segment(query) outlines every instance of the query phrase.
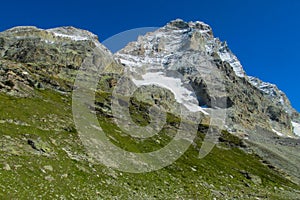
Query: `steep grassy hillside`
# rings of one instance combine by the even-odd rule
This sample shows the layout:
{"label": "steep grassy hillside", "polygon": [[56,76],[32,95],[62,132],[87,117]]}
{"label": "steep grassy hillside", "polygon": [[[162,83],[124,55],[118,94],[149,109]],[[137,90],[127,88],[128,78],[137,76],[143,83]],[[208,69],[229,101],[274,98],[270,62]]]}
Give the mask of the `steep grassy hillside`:
{"label": "steep grassy hillside", "polygon": [[[198,153],[204,135],[200,131],[206,129],[205,125],[200,126],[196,141],[181,158],[171,165],[158,171],[140,174],[125,173],[108,168],[97,162],[87,155],[72,121],[71,100],[70,94],[63,94],[50,90],[34,90],[32,97],[20,98],[0,93],[0,199],[7,199],[300,199],[300,186],[289,181],[288,177],[268,164],[264,164],[258,156],[251,152],[240,139],[227,133],[223,132],[219,143],[208,156],[203,159],[198,159]],[[100,124],[113,143],[127,150],[137,152],[151,151],[165,145],[171,138],[176,129],[176,125],[179,119],[172,115],[168,114],[168,123],[158,136],[144,141],[139,141],[127,136],[118,129],[109,116],[98,111],[98,116]],[[133,101],[131,109],[131,115],[137,123],[147,124],[147,118],[145,110],[148,105],[140,105],[141,109],[137,109]],[[99,92],[97,98],[101,105],[109,98],[109,93]]]}

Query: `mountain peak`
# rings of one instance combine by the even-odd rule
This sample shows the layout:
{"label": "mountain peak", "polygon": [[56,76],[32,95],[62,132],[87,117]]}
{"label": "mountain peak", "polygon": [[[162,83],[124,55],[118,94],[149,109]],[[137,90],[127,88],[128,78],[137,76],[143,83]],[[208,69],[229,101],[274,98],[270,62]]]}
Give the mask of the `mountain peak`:
{"label": "mountain peak", "polygon": [[207,24],[203,22],[199,21],[191,22],[193,21],[187,22],[181,19],[177,19],[169,22],[166,26],[167,27],[175,29],[187,29],[191,28],[194,29],[203,30],[212,31],[211,27]]}
{"label": "mountain peak", "polygon": [[135,66],[142,64],[149,64],[164,67],[168,62],[181,56],[181,54],[191,51],[209,55],[215,54],[221,60],[230,64],[237,76],[241,77],[245,77],[245,73],[241,64],[235,55],[230,50],[225,42],[221,42],[219,39],[214,37],[210,26],[200,21],[192,22],[186,22],[180,19],[177,19],[170,22],[163,27],[138,38],[138,40],[130,43],[124,48],[114,55],[120,60],[122,64],[130,63],[130,65]]}
{"label": "mountain peak", "polygon": [[[114,57],[132,72],[138,72],[142,68],[147,66],[147,70],[151,70],[163,72],[171,69],[179,71],[186,77],[191,76],[188,81],[193,82],[192,74],[194,70],[189,63],[193,57],[198,59],[202,58],[213,64],[217,68],[221,69],[224,74],[228,95],[228,112],[231,113],[233,121],[228,122],[231,132],[245,132],[245,127],[249,130],[253,130],[258,125],[269,130],[275,130],[287,136],[293,136],[291,120],[296,120],[298,115],[292,107],[284,93],[279,90],[273,85],[264,83],[246,75],[240,62],[230,49],[226,42],[214,37],[210,26],[200,21],[192,22],[186,22],[181,19],[177,19],[168,23],[163,27],[139,37],[138,40],[130,43],[124,48],[115,54]],[[197,98],[200,107],[204,106],[211,107],[210,101],[204,91],[199,91]],[[148,76],[153,74],[146,74],[143,81],[148,82]],[[205,75],[205,70],[200,73],[198,78]],[[157,76],[157,78],[165,79],[165,82],[169,81],[168,77],[165,78]],[[207,87],[203,85],[193,89],[202,88]],[[224,98],[224,96],[220,95],[215,98]],[[197,85],[198,83],[192,83]]]}

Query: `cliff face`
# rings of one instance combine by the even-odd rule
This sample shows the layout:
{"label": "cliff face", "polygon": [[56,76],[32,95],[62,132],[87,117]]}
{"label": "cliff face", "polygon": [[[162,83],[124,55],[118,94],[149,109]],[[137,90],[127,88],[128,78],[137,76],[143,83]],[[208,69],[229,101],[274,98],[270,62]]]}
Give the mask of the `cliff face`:
{"label": "cliff face", "polygon": [[[299,180],[297,173],[299,169],[298,164],[300,161],[298,154],[299,150],[299,146],[288,137],[298,138],[300,134],[299,129],[299,113],[293,109],[286,95],[274,85],[262,81],[257,78],[247,76],[237,58],[230,50],[227,44],[214,37],[212,30],[208,25],[202,22],[185,22],[181,20],[174,20],[163,27],[155,31],[139,37],[137,41],[132,42],[113,56],[132,73],[142,74],[142,78],[138,78],[140,83],[142,82],[146,83],[150,81],[148,77],[155,71],[161,73],[155,77],[156,82],[169,82],[173,74],[168,71],[175,71],[181,74],[182,84],[176,84],[183,88],[187,85],[191,86],[194,91],[198,106],[200,111],[209,113],[213,110],[226,110],[225,129],[234,134],[245,138],[251,145],[257,154],[266,159],[271,163],[277,166],[291,174]],[[145,68],[148,70],[138,70]],[[207,119],[202,122],[207,123]],[[177,94],[174,89],[173,93]]]}
{"label": "cliff face", "polygon": [[[137,41],[130,43],[126,47],[115,54],[115,58],[131,71],[139,73],[137,69],[141,69],[145,65],[148,71],[141,72],[146,76],[153,71],[166,72],[171,70],[179,72],[184,77],[182,82],[188,82],[193,88],[197,97],[198,105],[208,110],[215,107],[221,107],[226,108],[227,114],[226,124],[229,131],[237,133],[250,133],[257,127],[264,128],[275,132],[279,132],[286,136],[293,136],[292,120],[297,114],[292,108],[284,93],[273,87],[261,87],[262,82],[246,75],[238,59],[230,50],[226,43],[221,41],[213,36],[212,30],[208,25],[201,22],[192,22],[188,23],[181,20],[175,20],[163,27],[151,33],[139,37]],[[218,79],[223,79],[218,81],[212,79],[211,71],[213,68],[220,73]],[[213,88],[220,88],[224,87],[225,91],[210,91],[208,84],[217,84]],[[171,75],[161,75],[157,79],[166,79]],[[212,105],[212,99],[215,99],[215,105]],[[211,69],[206,66],[211,66]]]}
{"label": "cliff face", "polygon": [[0,83],[0,90],[15,95],[24,96],[28,96],[33,88],[53,88],[63,92],[72,90],[72,85],[76,75],[76,70],[78,70],[86,57],[92,56],[94,48],[98,47],[98,49],[108,56],[112,55],[104,46],[99,43],[97,36],[89,32],[71,27],[66,27],[44,30],[33,27],[16,27],[0,33],[1,76]]}

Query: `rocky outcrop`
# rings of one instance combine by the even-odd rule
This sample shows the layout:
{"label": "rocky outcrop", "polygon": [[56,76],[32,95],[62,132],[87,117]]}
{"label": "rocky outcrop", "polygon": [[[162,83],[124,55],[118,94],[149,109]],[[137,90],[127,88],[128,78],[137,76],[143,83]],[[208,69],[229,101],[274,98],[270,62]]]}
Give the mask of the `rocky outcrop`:
{"label": "rocky outcrop", "polygon": [[[237,58],[230,50],[226,42],[221,42],[218,38],[214,38],[211,27],[201,22],[185,22],[181,20],[176,20],[169,23],[165,26],[155,31],[139,37],[137,41],[132,42],[114,55],[116,59],[124,65],[126,69],[137,75],[138,82],[146,84],[152,80],[148,78],[155,72],[156,82],[170,83],[171,78],[181,77],[181,84],[176,84],[184,90],[188,89],[187,85],[191,86],[197,101],[197,105],[191,108],[195,110],[199,107],[203,110],[209,113],[213,110],[220,109],[226,110],[226,129],[230,132],[245,138],[247,143],[254,149],[254,152],[273,165],[283,170],[292,176],[295,181],[299,182],[300,178],[297,172],[299,169],[299,160],[297,155],[299,151],[298,140],[292,139],[299,135],[299,114],[293,109],[284,93],[278,89],[275,85],[265,83],[255,78],[247,76]],[[260,182],[259,177],[252,176],[256,184]],[[180,92],[173,90],[173,94],[180,96]],[[161,98],[160,101],[165,102],[166,98]],[[185,104],[192,98],[187,98]],[[252,180],[252,177],[246,174],[246,176]],[[203,123],[210,123],[207,119]]]}
{"label": "rocky outcrop", "polygon": [[[92,57],[95,47],[105,55],[112,56],[109,50],[99,43],[97,36],[87,31],[78,29],[71,27],[63,27],[52,29],[44,30],[34,27],[21,27],[16,27],[0,33],[0,90],[14,95],[23,96],[27,96],[31,94],[33,88],[42,89],[46,87],[65,92],[71,90],[77,71],[86,57]],[[111,63],[111,68],[114,68],[114,63]]]}
{"label": "rocky outcrop", "polygon": [[264,82],[257,78],[256,77],[248,76],[250,83],[260,90],[263,94],[273,102],[276,106],[284,109],[292,119],[294,121],[300,122],[300,117],[298,112],[292,107],[290,102],[289,100],[283,91],[279,90],[277,86],[273,84],[266,82]]}
{"label": "rocky outcrop", "polygon": [[[185,22],[181,20],[174,20],[163,27],[155,31],[139,37],[137,41],[129,43],[126,47],[115,54],[115,58],[131,71],[140,74],[145,72],[138,71],[146,65],[148,70],[157,71],[166,73],[171,70],[180,73],[183,78],[182,82],[187,82],[194,89],[198,102],[198,106],[210,109],[217,107],[227,109],[228,116],[226,122],[229,131],[236,133],[249,133],[258,126],[270,130],[275,130],[287,136],[294,135],[292,131],[291,120],[296,113],[283,93],[279,92],[279,96],[283,97],[284,103],[277,103],[281,101],[278,96],[266,95],[257,84],[254,84],[255,80],[251,77],[247,77],[238,59],[230,50],[225,41],[221,42],[218,38],[214,38],[212,30],[208,25],[202,22]],[[216,73],[220,73],[217,81],[211,74],[212,69]],[[221,90],[225,85],[225,91]],[[211,86],[208,84],[216,84]],[[212,92],[212,88],[216,89]],[[171,75],[164,75],[167,77]]]}

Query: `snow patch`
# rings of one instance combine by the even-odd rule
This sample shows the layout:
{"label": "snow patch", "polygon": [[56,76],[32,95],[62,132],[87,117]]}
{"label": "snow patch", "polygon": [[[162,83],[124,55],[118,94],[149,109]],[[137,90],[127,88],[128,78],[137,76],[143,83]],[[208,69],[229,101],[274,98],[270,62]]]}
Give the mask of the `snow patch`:
{"label": "snow patch", "polygon": [[89,38],[77,35],[69,35],[55,32],[51,32],[55,35],[54,36],[58,37],[62,37],[69,38],[72,40],[76,41],[89,40]]}
{"label": "snow patch", "polygon": [[278,88],[275,84],[264,82],[256,77],[248,76],[248,79],[250,83],[262,92],[271,100],[277,104],[280,105],[282,105],[285,111],[290,115],[292,115],[295,111],[290,104],[290,103],[284,92],[279,89]]}
{"label": "snow patch", "polygon": [[285,135],[279,132],[274,129],[271,130],[279,136],[283,137]]}
{"label": "snow patch", "polygon": [[221,60],[229,63],[233,69],[235,73],[238,77],[244,77],[245,75],[243,68],[240,62],[235,55],[234,56],[231,52],[227,51],[219,51],[218,54],[220,56]]}
{"label": "snow patch", "polygon": [[54,44],[55,42],[50,40],[42,39],[40,40],[48,44]]}
{"label": "snow patch", "polygon": [[256,87],[264,93],[271,96],[276,96],[276,90],[278,90],[278,87],[277,89],[276,85],[266,82],[264,82],[257,78],[256,77],[248,76],[249,80],[249,81],[252,85]]}
{"label": "snow patch", "polygon": [[209,115],[208,114],[204,109],[199,106],[198,107],[198,102],[196,98],[193,94],[193,92],[182,86],[183,84],[179,78],[168,77],[164,76],[163,72],[150,72],[152,73],[147,73],[143,75],[142,76],[143,80],[141,80],[133,79],[133,81],[137,86],[148,85],[156,85],[170,90],[174,95],[177,102],[184,105],[186,108],[192,112],[196,112],[200,111],[206,115]]}
{"label": "snow patch", "polygon": [[300,124],[296,122],[293,122],[292,120],[292,125],[294,129],[294,134],[300,137]]}

